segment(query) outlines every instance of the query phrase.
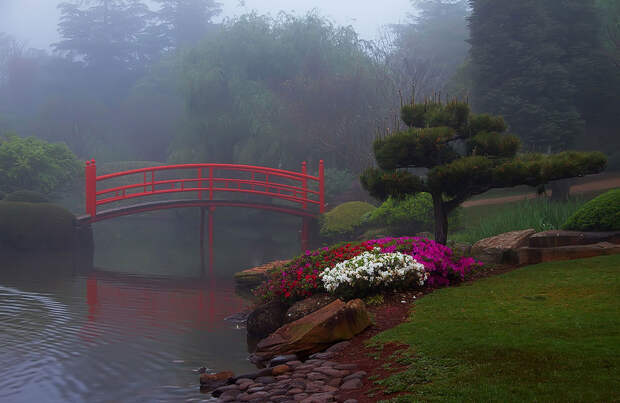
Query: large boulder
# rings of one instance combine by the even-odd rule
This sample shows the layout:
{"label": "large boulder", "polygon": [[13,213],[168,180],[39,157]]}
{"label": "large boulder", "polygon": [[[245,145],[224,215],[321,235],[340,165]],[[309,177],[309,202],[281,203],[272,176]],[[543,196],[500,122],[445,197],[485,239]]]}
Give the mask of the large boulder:
{"label": "large boulder", "polygon": [[239,287],[251,289],[256,287],[269,278],[269,273],[287,264],[291,260],[279,260],[273,262],[267,263],[263,265],[242,271],[234,274],[234,279]]}
{"label": "large boulder", "polygon": [[316,311],[331,303],[337,298],[332,295],[325,293],[319,293],[321,294],[316,294],[295,303],[288,309],[285,315],[284,322],[289,323],[295,321]]}
{"label": "large boulder", "polygon": [[348,340],[365,329],[371,323],[363,300],[357,299],[345,303],[339,299],[326,306],[300,319],[285,325],[278,329],[272,334],[258,343],[255,356],[263,360],[267,360],[277,355],[292,354],[307,355],[324,350],[332,344],[339,341]]}
{"label": "large boulder", "polygon": [[606,242],[620,244],[620,231],[610,232],[590,232],[578,231],[552,230],[537,233],[531,236],[528,241],[529,247],[538,248],[543,248],[567,246],[584,245]]}
{"label": "large boulder", "polygon": [[487,264],[514,263],[518,260],[516,249],[527,245],[530,237],[537,232],[533,229],[525,229],[527,230],[513,231],[483,239],[475,243],[471,249],[471,254],[483,262]]}
{"label": "large boulder", "polygon": [[247,330],[249,334],[257,338],[263,338],[270,334],[280,327],[284,323],[284,319],[286,312],[286,306],[277,300],[273,300],[254,309],[248,316],[246,324]]}
{"label": "large boulder", "polygon": [[620,254],[620,245],[607,242],[600,242],[600,243],[585,245],[575,245],[543,248],[525,247],[518,249],[518,264],[534,264],[544,262],[576,259],[593,257],[603,255]]}

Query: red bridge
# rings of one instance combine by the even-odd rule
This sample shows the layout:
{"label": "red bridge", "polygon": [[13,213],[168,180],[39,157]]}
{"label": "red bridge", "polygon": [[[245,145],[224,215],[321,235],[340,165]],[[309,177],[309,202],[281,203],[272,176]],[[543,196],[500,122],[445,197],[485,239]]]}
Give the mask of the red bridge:
{"label": "red bridge", "polygon": [[[213,239],[213,227],[212,214],[216,207],[241,207],[268,210],[303,217],[302,244],[307,243],[308,237],[309,219],[315,218],[325,210],[324,165],[322,159],[319,163],[318,176],[308,175],[306,162],[301,163],[301,173],[265,167],[231,164],[216,164],[212,163],[157,166],[107,174],[98,176],[95,160],[86,161],[85,173],[86,183],[86,215],[79,217],[78,222],[86,224],[121,216],[165,209],[185,207],[201,207],[203,221],[205,207],[209,212],[209,240]],[[235,194],[243,197],[234,199],[222,198],[223,195],[230,196]],[[173,199],[165,197],[174,194],[180,196]],[[135,203],[127,202],[136,200],[141,202]],[[201,224],[201,240],[203,236]],[[271,201],[278,201],[277,205]]]}

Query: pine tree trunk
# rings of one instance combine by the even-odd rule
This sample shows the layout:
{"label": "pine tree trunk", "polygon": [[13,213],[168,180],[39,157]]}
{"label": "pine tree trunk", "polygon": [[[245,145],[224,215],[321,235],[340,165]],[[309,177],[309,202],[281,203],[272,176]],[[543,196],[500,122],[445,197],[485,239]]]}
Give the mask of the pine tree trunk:
{"label": "pine tree trunk", "polygon": [[446,244],[447,240],[448,221],[442,196],[441,194],[432,193],[433,203],[434,208],[435,226],[435,241],[444,245]]}

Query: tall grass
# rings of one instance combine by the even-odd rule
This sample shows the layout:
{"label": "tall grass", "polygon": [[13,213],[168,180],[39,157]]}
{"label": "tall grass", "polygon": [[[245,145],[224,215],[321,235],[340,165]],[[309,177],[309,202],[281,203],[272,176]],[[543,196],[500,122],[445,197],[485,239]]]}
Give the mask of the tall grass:
{"label": "tall grass", "polygon": [[458,229],[453,233],[449,234],[449,239],[458,242],[464,242],[473,243],[481,239],[507,232],[531,228],[540,231],[559,229],[574,212],[588,200],[584,198],[574,198],[564,202],[555,202],[545,198],[539,198],[495,206],[480,206],[465,208],[463,212],[463,228]]}

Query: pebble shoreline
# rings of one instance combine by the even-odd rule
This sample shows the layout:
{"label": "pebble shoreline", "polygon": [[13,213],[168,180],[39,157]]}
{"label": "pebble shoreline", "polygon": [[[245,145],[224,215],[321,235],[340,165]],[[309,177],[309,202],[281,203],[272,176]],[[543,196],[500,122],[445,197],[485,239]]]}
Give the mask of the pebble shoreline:
{"label": "pebble shoreline", "polygon": [[218,387],[212,391],[212,395],[217,398],[219,402],[231,402],[318,403],[336,402],[357,403],[355,399],[344,400],[339,397],[340,393],[362,388],[367,373],[363,371],[357,371],[357,364],[343,364],[330,361],[334,356],[336,352],[348,347],[349,342],[342,342],[332,346],[324,352],[311,355],[306,361],[299,361],[295,355],[279,356],[270,361],[269,367],[250,374],[239,375],[230,379],[226,385]]}

